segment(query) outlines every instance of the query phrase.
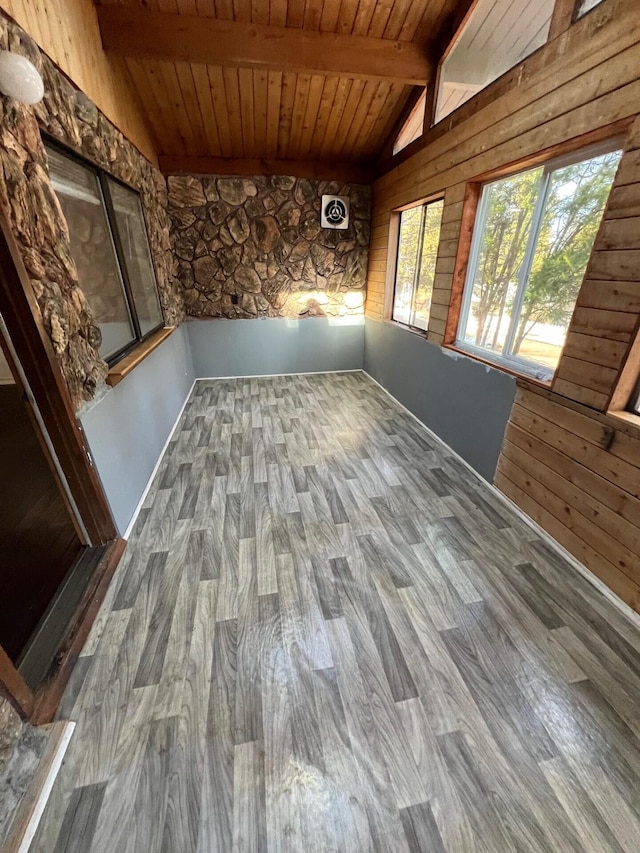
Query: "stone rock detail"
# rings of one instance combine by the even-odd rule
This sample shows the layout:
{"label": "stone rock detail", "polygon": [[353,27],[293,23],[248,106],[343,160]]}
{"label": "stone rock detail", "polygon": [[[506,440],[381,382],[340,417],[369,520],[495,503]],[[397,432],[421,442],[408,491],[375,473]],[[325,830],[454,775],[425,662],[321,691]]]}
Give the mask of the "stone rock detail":
{"label": "stone rock detail", "polygon": [[[173,252],[169,232],[166,183],[163,177],[81,91],[76,88],[19,26],[0,13],[0,49],[11,49],[28,57],[40,71],[44,79],[45,95],[43,101],[34,108],[22,106],[12,99],[0,98],[0,208],[10,223],[36,296],[43,320],[76,408],[92,398],[106,375],[107,367],[98,352],[101,337],[84,294],[80,289],[67,226],[48,175],[47,159],[40,134],[41,129],[67,147],[75,151],[140,192],[165,321],[172,325],[181,322],[185,313],[182,291],[178,277],[178,261]],[[183,198],[204,207],[210,201],[198,180],[194,186],[185,182],[182,191]],[[196,213],[188,209],[181,227],[190,228],[197,222]],[[185,244],[183,249],[191,251],[191,243]],[[195,258],[195,247],[187,260]]]}
{"label": "stone rock detail", "polygon": [[[370,230],[371,198],[369,187],[345,185],[338,182],[322,182],[285,176],[238,178],[181,175],[168,178],[169,205],[174,249],[179,260],[178,275],[182,286],[187,314],[193,317],[293,317],[361,314],[363,310]],[[320,223],[321,198],[323,194],[349,195],[351,203],[350,227],[343,231],[322,229]]]}

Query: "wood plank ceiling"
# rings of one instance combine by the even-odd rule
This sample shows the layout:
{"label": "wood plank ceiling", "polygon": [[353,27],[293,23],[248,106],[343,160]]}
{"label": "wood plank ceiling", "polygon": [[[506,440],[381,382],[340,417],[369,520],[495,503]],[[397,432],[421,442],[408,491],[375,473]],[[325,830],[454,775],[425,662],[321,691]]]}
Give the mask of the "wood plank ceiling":
{"label": "wood plank ceiling", "polygon": [[[278,163],[294,161],[316,167],[319,175],[327,165],[366,168],[376,161],[412,92],[416,75],[431,76],[440,50],[469,0],[270,0],[104,0],[96,2],[105,47],[128,77],[151,127],[164,171],[232,171],[244,160],[244,171],[278,169]],[[308,43],[298,53],[309,58],[306,69],[287,46],[293,29]],[[246,54],[238,56],[238,48],[246,31]],[[172,36],[153,37],[154,29]]]}

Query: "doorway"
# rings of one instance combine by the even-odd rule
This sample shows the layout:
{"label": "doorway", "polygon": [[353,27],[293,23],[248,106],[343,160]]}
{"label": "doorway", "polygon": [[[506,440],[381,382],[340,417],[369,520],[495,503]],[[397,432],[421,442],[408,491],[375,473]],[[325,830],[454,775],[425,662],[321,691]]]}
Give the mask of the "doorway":
{"label": "doorway", "polygon": [[43,723],[51,719],[126,542],[119,539],[82,430],[78,422],[19,251],[6,221],[0,216],[0,584],[0,694],[5,695],[22,715]]}

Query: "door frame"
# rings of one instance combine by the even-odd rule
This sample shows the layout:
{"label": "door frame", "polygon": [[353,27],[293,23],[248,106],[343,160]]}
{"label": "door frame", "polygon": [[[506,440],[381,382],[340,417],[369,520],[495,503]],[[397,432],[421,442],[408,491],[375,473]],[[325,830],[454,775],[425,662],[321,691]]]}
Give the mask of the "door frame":
{"label": "door frame", "polygon": [[41,722],[51,718],[101,602],[126,544],[120,537],[82,429],[76,417],[71,397],[57,360],[15,238],[4,211],[0,211],[0,310],[21,368],[25,376],[81,519],[92,546],[105,546],[104,554],[90,585],[91,589],[80,605],[78,626],[63,650],[55,673],[50,681],[34,695],[0,645],[0,693],[8,699],[22,717]]}

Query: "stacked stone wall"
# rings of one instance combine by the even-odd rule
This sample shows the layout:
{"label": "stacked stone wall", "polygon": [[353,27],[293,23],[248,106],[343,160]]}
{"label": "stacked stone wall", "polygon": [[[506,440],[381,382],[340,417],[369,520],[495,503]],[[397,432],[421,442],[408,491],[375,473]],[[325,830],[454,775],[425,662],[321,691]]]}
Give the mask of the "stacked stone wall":
{"label": "stacked stone wall", "polygon": [[[238,318],[269,317],[342,316],[362,313],[370,236],[371,193],[369,187],[280,176],[241,178],[176,175],[168,178],[169,211],[172,222],[172,236],[186,311],[189,316]],[[350,200],[350,222],[347,230],[332,230],[321,227],[321,198],[323,194],[348,196]]]}

